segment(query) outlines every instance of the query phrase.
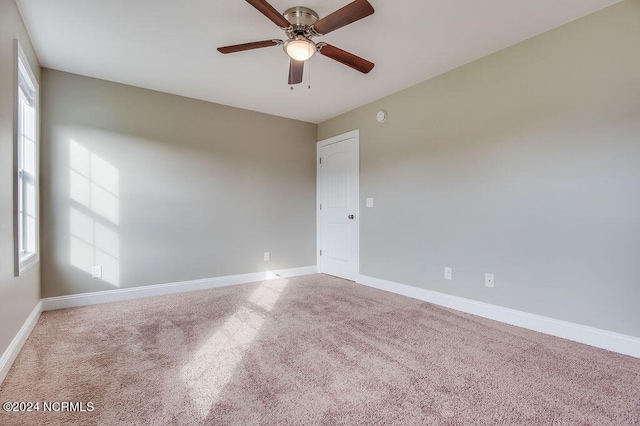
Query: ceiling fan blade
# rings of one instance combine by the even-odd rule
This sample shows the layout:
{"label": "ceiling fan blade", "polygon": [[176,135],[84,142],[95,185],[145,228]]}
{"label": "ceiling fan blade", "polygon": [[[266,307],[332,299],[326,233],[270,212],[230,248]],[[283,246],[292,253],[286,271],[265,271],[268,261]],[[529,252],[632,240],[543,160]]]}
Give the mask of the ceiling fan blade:
{"label": "ceiling fan blade", "polygon": [[263,40],[265,41],[260,41],[229,46],[221,47],[217,49],[220,53],[226,54],[266,47],[276,46],[282,44],[282,40]]}
{"label": "ceiling fan blade", "polygon": [[330,14],[316,22],[313,27],[317,33],[323,35],[366,17],[374,13],[374,9],[370,3],[366,0],[356,0],[342,8]]}
{"label": "ceiling fan blade", "polygon": [[323,55],[335,60],[356,70],[366,74],[374,68],[375,64],[369,61],[334,46],[324,43],[318,43],[318,51]]}
{"label": "ceiling fan blade", "polygon": [[292,59],[290,61],[288,84],[292,85],[293,84],[297,84],[301,83],[303,79],[304,61],[299,61]]}
{"label": "ceiling fan blade", "polygon": [[245,0],[264,15],[278,26],[282,28],[287,28],[292,25],[285,19],[283,15],[279,12],[265,0]]}

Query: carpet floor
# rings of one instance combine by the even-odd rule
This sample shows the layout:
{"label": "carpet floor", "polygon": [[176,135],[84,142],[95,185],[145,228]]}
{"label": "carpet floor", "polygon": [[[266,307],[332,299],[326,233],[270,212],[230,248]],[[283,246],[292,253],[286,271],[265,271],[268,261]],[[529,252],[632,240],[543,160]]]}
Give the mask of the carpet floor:
{"label": "carpet floor", "polygon": [[640,425],[640,360],[429,304],[324,275],[308,276],[48,312],[43,313],[0,389],[0,402],[39,402],[39,412],[0,412],[1,425],[62,424],[139,425],[259,424],[292,425]]}

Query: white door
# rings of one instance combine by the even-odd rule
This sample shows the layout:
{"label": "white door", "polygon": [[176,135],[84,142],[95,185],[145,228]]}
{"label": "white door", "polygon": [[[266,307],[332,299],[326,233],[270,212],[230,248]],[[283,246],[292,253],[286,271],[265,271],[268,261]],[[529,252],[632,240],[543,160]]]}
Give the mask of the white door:
{"label": "white door", "polygon": [[318,172],[317,176],[318,210],[318,268],[319,272],[355,281],[359,273],[359,133],[357,130],[332,138],[318,142]]}

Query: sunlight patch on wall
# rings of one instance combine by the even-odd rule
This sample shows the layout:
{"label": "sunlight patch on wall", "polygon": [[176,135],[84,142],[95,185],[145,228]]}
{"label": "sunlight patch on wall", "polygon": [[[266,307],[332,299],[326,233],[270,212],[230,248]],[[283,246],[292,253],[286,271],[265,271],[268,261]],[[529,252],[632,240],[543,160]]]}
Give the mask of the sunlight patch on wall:
{"label": "sunlight patch on wall", "polygon": [[116,225],[119,225],[119,170],[110,164],[77,143],[71,139],[70,144],[70,195],[72,199]]}
{"label": "sunlight patch on wall", "polygon": [[265,322],[266,318],[265,311],[271,311],[289,282],[285,280],[264,281],[249,298],[248,303],[240,307],[204,344],[195,354],[189,363],[184,366],[181,371],[183,380],[188,389],[192,400],[201,418],[205,419],[222,392],[233,376],[244,357],[245,353],[259,333]]}
{"label": "sunlight patch on wall", "polygon": [[119,173],[118,169],[73,140],[70,140],[69,148],[70,158],[70,196],[72,203],[70,210],[70,264],[91,275],[91,266],[98,265],[102,266],[102,280],[116,286],[120,286],[120,244],[119,235],[116,230],[119,223]]}

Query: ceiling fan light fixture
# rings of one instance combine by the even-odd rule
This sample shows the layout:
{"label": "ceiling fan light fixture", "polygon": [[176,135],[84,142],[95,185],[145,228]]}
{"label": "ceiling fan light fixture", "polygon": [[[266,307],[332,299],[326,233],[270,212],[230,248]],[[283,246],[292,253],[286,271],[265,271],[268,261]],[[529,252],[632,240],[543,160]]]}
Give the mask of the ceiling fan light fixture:
{"label": "ceiling fan light fixture", "polygon": [[312,41],[307,38],[303,36],[297,36],[287,40],[284,44],[283,48],[289,57],[295,60],[300,61],[304,61],[310,58],[316,51],[316,45]]}

